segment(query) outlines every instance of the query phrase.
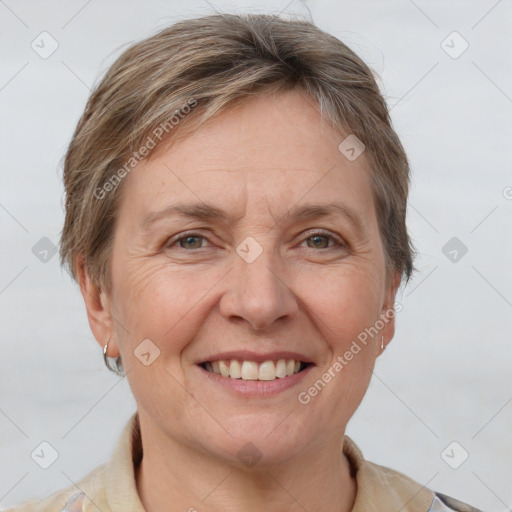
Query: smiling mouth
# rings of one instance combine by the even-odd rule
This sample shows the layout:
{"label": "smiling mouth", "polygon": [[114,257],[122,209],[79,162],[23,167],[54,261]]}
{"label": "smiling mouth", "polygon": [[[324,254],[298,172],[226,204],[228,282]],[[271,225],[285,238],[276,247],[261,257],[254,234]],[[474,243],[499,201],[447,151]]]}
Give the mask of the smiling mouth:
{"label": "smiling mouth", "polygon": [[233,359],[229,360],[208,361],[198,365],[209,372],[231,379],[261,381],[271,381],[288,377],[301,372],[313,364],[290,359],[280,359],[276,361],[268,360],[261,363],[246,360],[242,361]]}

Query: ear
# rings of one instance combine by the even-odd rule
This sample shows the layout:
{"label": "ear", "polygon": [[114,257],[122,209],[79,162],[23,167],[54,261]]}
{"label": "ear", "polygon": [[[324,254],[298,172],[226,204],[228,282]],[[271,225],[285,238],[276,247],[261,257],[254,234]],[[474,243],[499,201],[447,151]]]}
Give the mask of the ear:
{"label": "ear", "polygon": [[[388,276],[386,280],[386,289],[383,304],[380,315],[380,318],[384,324],[384,325],[379,334],[379,348],[381,354],[393,337],[395,330],[395,318],[397,311],[395,308],[395,297],[401,281],[401,273],[397,271],[393,271]],[[383,342],[384,348],[381,349],[381,342],[383,336]]]}
{"label": "ear", "polygon": [[82,255],[78,255],[75,261],[80,289],[85,303],[89,324],[92,332],[98,343],[103,348],[109,341],[108,352],[109,357],[116,357],[120,353],[116,337],[115,338],[114,320],[111,315],[109,299],[106,292],[92,282],[86,268],[84,259]]}

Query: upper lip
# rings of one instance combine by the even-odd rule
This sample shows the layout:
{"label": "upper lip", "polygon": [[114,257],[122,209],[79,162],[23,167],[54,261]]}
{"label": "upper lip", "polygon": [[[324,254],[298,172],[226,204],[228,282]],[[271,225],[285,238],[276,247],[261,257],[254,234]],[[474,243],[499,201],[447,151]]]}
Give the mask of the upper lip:
{"label": "upper lip", "polygon": [[235,359],[241,361],[253,361],[259,363],[270,360],[275,361],[282,359],[288,360],[292,359],[298,361],[306,363],[312,363],[311,359],[304,355],[297,352],[289,351],[276,351],[261,353],[245,350],[239,351],[228,351],[214,354],[208,357],[200,359],[196,364],[221,360],[230,360]]}

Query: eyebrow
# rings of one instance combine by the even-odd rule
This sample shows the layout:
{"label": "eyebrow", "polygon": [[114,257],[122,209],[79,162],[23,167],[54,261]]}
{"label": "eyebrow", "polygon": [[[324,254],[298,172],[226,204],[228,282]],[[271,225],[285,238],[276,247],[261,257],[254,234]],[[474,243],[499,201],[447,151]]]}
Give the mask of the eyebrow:
{"label": "eyebrow", "polygon": [[[227,224],[231,224],[241,219],[243,214],[233,218],[225,211],[215,206],[204,203],[181,203],[147,214],[142,222],[141,227],[144,232],[154,223],[160,219],[179,215],[193,219],[202,220],[208,219],[219,220]],[[279,219],[276,221],[276,225],[284,218],[289,221],[321,218],[336,215],[340,215],[346,218],[360,231],[365,232],[366,223],[361,214],[356,210],[342,203],[329,203],[325,204],[308,204],[294,207]]]}
{"label": "eyebrow", "polygon": [[343,203],[328,203],[319,205],[313,204],[308,204],[291,209],[284,217],[289,218],[292,220],[300,220],[314,218],[321,218],[336,215],[340,215],[346,218],[360,231],[365,232],[366,223],[362,215],[355,209]]}
{"label": "eyebrow", "polygon": [[183,203],[170,206],[158,211],[152,212],[146,215],[141,225],[142,230],[146,230],[150,225],[163,218],[179,215],[199,220],[208,219],[213,219],[220,220],[225,222],[229,222],[229,215],[223,210],[212,205],[191,203]]}

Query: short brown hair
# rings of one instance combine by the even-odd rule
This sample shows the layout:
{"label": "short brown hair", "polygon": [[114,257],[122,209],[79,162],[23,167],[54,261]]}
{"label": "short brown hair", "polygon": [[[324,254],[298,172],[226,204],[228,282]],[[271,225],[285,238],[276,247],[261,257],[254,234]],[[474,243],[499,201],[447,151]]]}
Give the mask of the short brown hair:
{"label": "short brown hair", "polygon": [[409,181],[409,166],[405,152],[391,124],[388,110],[371,70],[354,52],[338,39],[324,32],[309,21],[283,18],[275,15],[251,15],[216,14],[179,22],[130,47],[121,54],[92,93],[65,156],[64,173],[66,216],[61,238],[60,260],[77,280],[76,256],[82,254],[92,282],[108,291],[111,286],[109,266],[116,215],[120,202],[122,179],[139,160],[133,156],[142,148],[161,140],[164,130],[166,138],[173,137],[194,119],[204,122],[222,109],[248,101],[256,95],[300,88],[319,105],[321,114],[343,133],[355,135],[365,146],[365,154],[370,164],[374,198],[388,270],[395,270],[408,280],[412,274],[414,252],[406,227],[406,210]]}

